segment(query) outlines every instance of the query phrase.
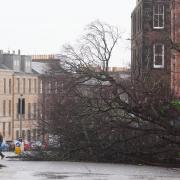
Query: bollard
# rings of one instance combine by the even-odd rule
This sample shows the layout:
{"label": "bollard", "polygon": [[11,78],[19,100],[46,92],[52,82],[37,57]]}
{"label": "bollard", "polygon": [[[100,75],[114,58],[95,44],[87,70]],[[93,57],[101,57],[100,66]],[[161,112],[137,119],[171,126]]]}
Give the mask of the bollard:
{"label": "bollard", "polygon": [[21,152],[21,142],[17,141],[15,145],[15,153],[19,155]]}

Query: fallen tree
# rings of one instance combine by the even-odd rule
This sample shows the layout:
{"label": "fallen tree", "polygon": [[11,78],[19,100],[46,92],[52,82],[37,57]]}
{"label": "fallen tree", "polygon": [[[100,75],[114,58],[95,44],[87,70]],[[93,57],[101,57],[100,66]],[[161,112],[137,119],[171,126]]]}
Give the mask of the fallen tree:
{"label": "fallen tree", "polygon": [[126,162],[156,163],[163,162],[168,163],[177,162],[180,150],[180,119],[179,102],[173,95],[168,85],[166,77],[156,79],[148,73],[143,77],[132,79],[132,77],[127,78],[123,78],[108,71],[109,63],[112,57],[112,52],[120,37],[117,29],[98,21],[89,25],[86,33],[83,37],[77,49],[69,45],[65,46],[61,58],[65,64],[52,69],[49,77],[52,84],[52,91],[51,95],[44,94],[46,104],[46,109],[43,113],[47,117],[43,119],[41,124],[45,130],[45,133],[58,137],[60,146],[56,147],[58,158],[65,161],[66,159],[87,161]]}

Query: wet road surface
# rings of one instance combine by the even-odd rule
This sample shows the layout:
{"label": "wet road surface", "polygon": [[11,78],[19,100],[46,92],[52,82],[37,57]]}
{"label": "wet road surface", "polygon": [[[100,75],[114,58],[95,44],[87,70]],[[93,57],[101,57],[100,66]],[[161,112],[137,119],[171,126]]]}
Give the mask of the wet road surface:
{"label": "wet road surface", "polygon": [[180,180],[180,169],[176,168],[165,168],[146,166],[127,165],[121,164],[115,164],[93,163],[87,163],[65,162],[59,162],[25,161],[19,161],[15,159],[7,158],[0,161],[0,176],[0,180],[58,180],[56,179],[63,180]]}

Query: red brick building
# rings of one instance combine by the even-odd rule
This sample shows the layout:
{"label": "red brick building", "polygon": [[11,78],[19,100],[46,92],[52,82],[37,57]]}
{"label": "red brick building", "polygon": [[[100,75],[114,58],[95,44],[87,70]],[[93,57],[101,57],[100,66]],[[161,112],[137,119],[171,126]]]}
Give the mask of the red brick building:
{"label": "red brick building", "polygon": [[[177,48],[180,49],[180,14],[180,1],[178,0],[173,0],[171,6],[171,37],[172,41]],[[175,51],[172,50],[171,63],[171,67],[172,71],[171,76],[171,85],[175,92],[178,97],[180,97],[180,50],[179,52]]]}
{"label": "red brick building", "polygon": [[132,73],[133,77],[144,77],[147,72],[154,76],[158,78],[165,78],[168,85],[172,87],[172,88],[179,97],[180,93],[180,53],[172,49],[173,45],[171,44],[177,44],[180,40],[180,0],[137,0],[135,9],[132,13],[132,52],[131,65]]}

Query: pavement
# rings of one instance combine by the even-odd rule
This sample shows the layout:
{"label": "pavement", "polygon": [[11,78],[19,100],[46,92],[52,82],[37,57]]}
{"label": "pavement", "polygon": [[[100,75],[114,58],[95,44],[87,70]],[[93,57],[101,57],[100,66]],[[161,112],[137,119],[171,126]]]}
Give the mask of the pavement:
{"label": "pavement", "polygon": [[57,179],[64,180],[180,180],[180,169],[176,168],[165,168],[148,166],[134,165],[115,164],[103,163],[93,163],[71,162],[65,162],[43,161],[21,161],[16,158],[14,153],[5,153],[7,158],[0,160],[0,165],[2,165],[0,168],[0,180],[53,180]]}

